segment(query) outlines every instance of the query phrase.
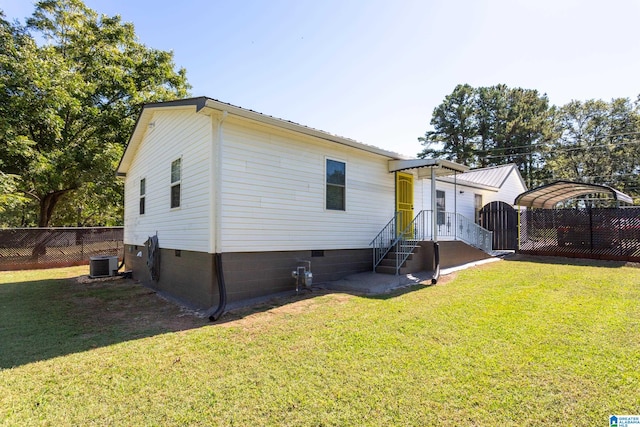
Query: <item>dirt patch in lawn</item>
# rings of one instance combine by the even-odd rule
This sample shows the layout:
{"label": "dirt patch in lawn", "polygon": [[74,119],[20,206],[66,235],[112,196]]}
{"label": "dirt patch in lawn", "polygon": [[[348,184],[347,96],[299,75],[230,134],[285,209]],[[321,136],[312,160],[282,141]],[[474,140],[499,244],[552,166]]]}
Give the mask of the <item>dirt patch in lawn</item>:
{"label": "dirt patch in lawn", "polygon": [[87,276],[82,276],[70,281],[71,300],[78,315],[83,313],[93,325],[117,325],[131,332],[140,331],[153,331],[170,332],[196,328],[209,324],[208,320],[195,311],[189,310],[162,297],[152,289],[145,287],[131,279],[113,278],[91,279]]}
{"label": "dirt patch in lawn", "polygon": [[[86,275],[70,280],[71,300],[80,316],[84,317],[99,330],[100,325],[115,325],[134,334],[152,331],[171,332],[196,328],[212,324],[201,312],[190,310],[164,298],[152,289],[145,287],[131,279],[111,278],[91,279]],[[227,327],[231,326],[250,327],[267,322],[275,316],[294,316],[314,310],[314,306],[327,304],[342,305],[353,299],[354,295],[315,288],[314,291],[291,296],[272,299],[255,305],[239,308],[226,312],[215,324]],[[436,286],[443,286],[455,279],[456,273],[441,276]],[[387,295],[391,297],[407,292],[416,287],[409,287],[396,290]],[[431,286],[430,282],[423,282],[424,286]]]}
{"label": "dirt patch in lawn", "polygon": [[313,310],[316,305],[323,304],[341,305],[345,304],[355,296],[342,293],[335,293],[325,290],[314,290],[313,292],[270,300],[270,301],[252,306],[236,309],[224,314],[220,321],[221,326],[234,327],[250,328],[257,325],[268,323],[275,316],[282,317],[299,315]]}

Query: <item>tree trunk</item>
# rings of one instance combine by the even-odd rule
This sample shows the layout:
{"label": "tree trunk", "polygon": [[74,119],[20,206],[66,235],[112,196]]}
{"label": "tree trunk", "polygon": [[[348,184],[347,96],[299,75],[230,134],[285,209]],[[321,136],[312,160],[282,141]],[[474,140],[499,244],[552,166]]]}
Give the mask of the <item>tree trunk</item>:
{"label": "tree trunk", "polygon": [[[56,205],[62,195],[66,194],[68,192],[73,190],[73,188],[55,191],[47,194],[40,199],[40,213],[38,225],[40,227],[48,227],[52,215]],[[36,258],[46,254],[47,245],[49,238],[39,239],[39,240],[34,247],[32,253],[32,257]]]}
{"label": "tree trunk", "polygon": [[44,196],[40,199],[40,213],[39,218],[38,227],[48,227],[53,213],[56,206],[60,198],[65,194],[70,191],[75,190],[72,188],[60,190],[49,193]]}

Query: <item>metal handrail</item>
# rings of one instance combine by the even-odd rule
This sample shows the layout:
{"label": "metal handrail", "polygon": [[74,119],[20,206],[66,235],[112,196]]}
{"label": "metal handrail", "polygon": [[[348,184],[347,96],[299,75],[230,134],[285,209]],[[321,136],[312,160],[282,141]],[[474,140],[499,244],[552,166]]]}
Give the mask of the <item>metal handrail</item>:
{"label": "metal handrail", "polygon": [[397,232],[396,231],[400,212],[396,212],[392,218],[371,242],[369,245],[373,245],[373,270],[375,271],[376,268],[389,251],[394,247],[397,236]]}
{"label": "metal handrail", "polygon": [[401,267],[408,258],[413,252],[414,249],[418,246],[418,242],[424,240],[426,223],[424,216],[426,211],[422,210],[414,218],[396,238],[396,261],[395,265],[396,275],[398,275]]}
{"label": "metal handrail", "polygon": [[485,229],[468,218],[461,214],[448,212],[437,212],[437,232],[439,237],[452,237],[456,240],[459,240],[484,251],[488,253],[492,253],[492,238],[493,232]]}
{"label": "metal handrail", "polygon": [[492,253],[493,232],[486,229],[477,224],[473,221],[459,214],[458,214],[457,222],[458,224],[456,238],[488,253]]}
{"label": "metal handrail", "polygon": [[[396,233],[399,211],[393,217],[376,237],[372,240],[374,261],[373,266],[374,270],[391,250],[395,247],[395,266],[397,275],[401,267],[421,241],[433,240],[433,231],[432,224],[433,218],[431,210],[421,210],[407,226],[400,233]],[[492,232],[485,229],[461,214],[449,212],[436,212],[436,230],[438,237],[451,238],[459,240],[488,253],[492,253]]]}

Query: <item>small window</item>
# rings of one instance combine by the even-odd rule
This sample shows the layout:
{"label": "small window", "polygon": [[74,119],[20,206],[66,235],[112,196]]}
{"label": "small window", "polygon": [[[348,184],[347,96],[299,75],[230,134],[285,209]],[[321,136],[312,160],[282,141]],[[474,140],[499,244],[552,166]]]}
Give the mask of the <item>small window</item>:
{"label": "small window", "polygon": [[171,185],[170,194],[171,200],[170,204],[171,208],[176,208],[180,207],[181,199],[181,159],[175,159],[171,164]]}
{"label": "small window", "polygon": [[476,223],[479,224],[481,223],[481,217],[480,213],[482,209],[483,205],[483,199],[481,194],[474,194],[474,205],[476,216]]}
{"label": "small window", "polygon": [[326,210],[340,210],[344,211],[346,206],[345,199],[346,179],[346,164],[343,162],[327,159],[326,162]]}
{"label": "small window", "polygon": [[437,222],[439,226],[445,224],[446,209],[445,198],[445,191],[440,190],[436,190],[436,198],[437,218]]}
{"label": "small window", "polygon": [[141,215],[145,214],[145,210],[146,190],[146,180],[147,179],[143,178],[140,181],[140,189],[139,210],[139,214]]}

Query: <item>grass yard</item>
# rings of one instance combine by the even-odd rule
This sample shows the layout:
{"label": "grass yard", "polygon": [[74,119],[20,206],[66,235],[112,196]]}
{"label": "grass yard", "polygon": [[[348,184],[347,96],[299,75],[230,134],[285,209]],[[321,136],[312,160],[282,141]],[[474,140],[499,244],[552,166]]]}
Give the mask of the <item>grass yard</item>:
{"label": "grass yard", "polygon": [[413,288],[407,292],[375,298],[340,294],[323,294],[227,315],[219,325],[189,316],[145,289],[128,282],[83,283],[74,277],[87,273],[86,268],[0,273],[0,425],[67,425],[346,426],[548,426],[552,425],[605,426],[610,414],[640,414],[640,269],[614,263],[570,261],[569,266],[550,259],[545,263],[522,259],[494,263],[457,273],[435,286]]}

